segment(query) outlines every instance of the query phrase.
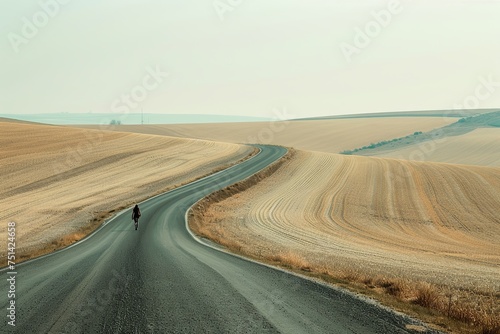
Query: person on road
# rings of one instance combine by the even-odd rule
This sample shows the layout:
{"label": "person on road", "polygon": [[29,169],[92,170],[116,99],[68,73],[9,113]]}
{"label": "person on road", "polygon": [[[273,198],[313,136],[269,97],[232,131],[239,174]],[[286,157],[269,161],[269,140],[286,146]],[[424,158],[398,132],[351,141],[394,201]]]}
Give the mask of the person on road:
{"label": "person on road", "polygon": [[138,228],[138,222],[141,215],[141,213],[138,205],[135,205],[135,206],[132,213],[132,218],[134,221],[135,226],[135,230],[139,229]]}

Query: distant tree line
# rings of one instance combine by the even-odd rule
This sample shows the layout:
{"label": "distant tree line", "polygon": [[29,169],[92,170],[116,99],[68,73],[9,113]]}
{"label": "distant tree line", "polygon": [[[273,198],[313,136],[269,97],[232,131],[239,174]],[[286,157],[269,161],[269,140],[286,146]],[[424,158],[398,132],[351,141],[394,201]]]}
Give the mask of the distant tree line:
{"label": "distant tree line", "polygon": [[412,138],[420,135],[424,133],[421,131],[417,131],[410,135],[403,137],[397,138],[390,140],[386,140],[375,143],[371,143],[370,145],[365,146],[351,150],[346,150],[341,152],[341,154],[347,155],[351,155],[363,150],[374,149],[382,146],[388,144],[393,143],[407,139],[411,139]]}

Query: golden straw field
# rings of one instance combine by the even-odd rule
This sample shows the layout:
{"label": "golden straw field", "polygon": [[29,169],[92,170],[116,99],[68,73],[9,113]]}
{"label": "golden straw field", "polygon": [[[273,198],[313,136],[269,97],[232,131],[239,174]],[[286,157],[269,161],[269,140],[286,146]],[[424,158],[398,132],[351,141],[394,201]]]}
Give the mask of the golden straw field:
{"label": "golden straw field", "polygon": [[309,261],[332,267],[356,266],[374,273],[388,273],[401,277],[416,277],[438,283],[489,289],[500,287],[500,218],[500,168],[472,167],[473,166],[413,162],[385,159],[305,152],[299,150],[294,158],[273,175],[246,191],[211,207],[210,213],[216,217],[219,225],[229,236],[247,246],[252,253],[274,253],[288,251],[304,254]]}
{"label": "golden straw field", "polygon": [[[140,126],[122,125],[117,127],[117,131],[136,132],[185,138],[192,138],[237,143],[280,145],[305,150],[338,153],[345,150],[357,148],[370,143],[408,135],[418,131],[427,131],[456,122],[457,119],[448,117],[390,117],[386,118],[365,118],[318,120],[239,123],[197,124],[149,125]],[[92,128],[96,126],[85,126]]]}
{"label": "golden straw field", "polygon": [[[42,249],[55,249],[80,239],[112,212],[183,183],[207,174],[223,165],[231,164],[248,155],[253,149],[232,144],[127,133],[117,133],[95,130],[85,130],[68,127],[38,125],[8,122],[0,122],[0,145],[2,149],[0,173],[4,176],[0,192],[1,220],[17,222],[18,254],[24,256],[33,255]],[[5,244],[7,234],[0,234],[0,241]],[[4,256],[5,250],[0,253]]]}

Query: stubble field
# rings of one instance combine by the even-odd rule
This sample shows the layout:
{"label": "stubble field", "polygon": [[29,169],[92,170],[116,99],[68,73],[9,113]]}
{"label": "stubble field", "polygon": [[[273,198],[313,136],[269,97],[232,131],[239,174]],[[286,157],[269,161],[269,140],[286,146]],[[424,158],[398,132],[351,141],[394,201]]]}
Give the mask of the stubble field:
{"label": "stubble field", "polygon": [[[406,312],[411,311],[411,305],[420,305],[441,312],[426,320],[437,323],[447,322],[442,317],[450,316],[472,326],[465,326],[464,332],[484,329],[494,331],[500,324],[496,315],[500,312],[500,214],[500,168],[420,162],[297,151],[291,160],[287,161],[273,174],[244,191],[233,196],[204,206],[203,217],[192,225],[200,234],[217,241],[238,252],[260,259],[318,275],[362,285],[364,293],[369,290],[370,294],[384,292],[407,304],[400,308]],[[420,310],[414,316],[423,316]]]}
{"label": "stubble field", "polygon": [[492,289],[500,287],[500,217],[497,212],[500,205],[500,168],[490,168],[346,156],[298,151],[294,158],[273,175],[246,191],[211,207],[211,214],[216,217],[218,226],[244,245],[251,241],[252,252],[273,254],[290,250],[307,256],[312,262],[333,267],[357,265],[374,273],[391,273],[400,277],[415,277],[435,282],[474,288]]}
{"label": "stubble field", "polygon": [[[478,129],[462,136],[448,137],[431,151],[426,162],[391,159],[403,157],[420,148],[409,147],[404,151],[384,152],[384,158],[353,156],[317,152],[337,152],[444,126],[457,121],[452,118],[403,117],[391,118],[384,118],[233,124],[117,126],[115,132],[99,131],[97,126],[85,126],[94,130],[0,122],[0,143],[3,148],[1,171],[6,177],[0,193],[1,219],[19,222],[18,237],[23,239],[23,254],[30,254],[41,248],[48,252],[80,239],[116,210],[180,184],[209,173],[220,166],[233,163],[251,153],[251,148],[234,144],[187,139],[191,137],[238,143],[260,143],[279,144],[306,149],[297,151],[272,174],[251,187],[228,198],[210,203],[202,214],[203,234],[250,256],[349,281],[360,282],[375,291],[386,290],[411,303],[421,300],[420,293],[431,290],[439,296],[439,301],[425,299],[418,303],[446,309],[442,301],[451,296],[448,312],[458,312],[460,319],[480,318],[483,325],[499,312],[500,270],[500,169],[496,158],[498,129]],[[463,164],[434,163],[430,161],[454,162]],[[259,138],[264,132],[271,136]]]}
{"label": "stubble field", "polygon": [[[124,133],[9,122],[0,122],[0,145],[2,149],[0,172],[3,176],[0,192],[1,220],[17,222],[17,255],[22,259],[62,247],[82,238],[113,212],[178,185],[208,174],[224,165],[231,164],[245,157],[252,152],[252,148],[232,144]],[[6,244],[6,233],[0,235],[0,243]],[[5,250],[1,250],[0,257],[5,261]]]}
{"label": "stubble field", "polygon": [[411,159],[427,161],[474,165],[500,167],[500,129],[496,128],[481,128],[460,136],[448,137],[444,138],[438,142],[430,142],[421,144],[417,144],[401,149],[393,150],[386,152],[376,153],[375,156],[403,159]]}
{"label": "stubble field", "polygon": [[[153,125],[136,126],[132,125],[122,125],[117,127],[117,131],[132,132],[187,138],[194,138],[235,143],[280,145],[305,150],[338,153],[342,151],[356,148],[371,143],[403,136],[419,131],[427,131],[447,125],[457,121],[457,118],[445,117],[390,117],[386,118],[364,118],[321,120],[241,123],[195,124]],[[96,126],[85,126],[92,128]]]}

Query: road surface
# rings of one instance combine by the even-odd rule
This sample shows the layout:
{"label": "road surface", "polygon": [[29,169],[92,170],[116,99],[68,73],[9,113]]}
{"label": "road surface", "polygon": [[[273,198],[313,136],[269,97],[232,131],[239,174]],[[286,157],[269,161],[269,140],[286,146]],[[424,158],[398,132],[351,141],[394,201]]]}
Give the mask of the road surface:
{"label": "road surface", "polygon": [[361,300],[346,293],[261,265],[215,250],[196,241],[187,230],[185,222],[185,210],[208,193],[244,178],[260,170],[286,153],[286,149],[275,147],[262,147],[262,152],[254,158],[232,168],[149,200],[141,204],[142,214],[139,230],[135,232],[130,209],[109,222],[85,241],[57,253],[17,266],[16,284],[15,327],[9,326],[7,293],[9,289],[8,275],[5,269],[1,271],[0,291],[2,295],[1,306],[5,313],[1,333],[232,333],[412,333],[405,327],[414,321]]}

